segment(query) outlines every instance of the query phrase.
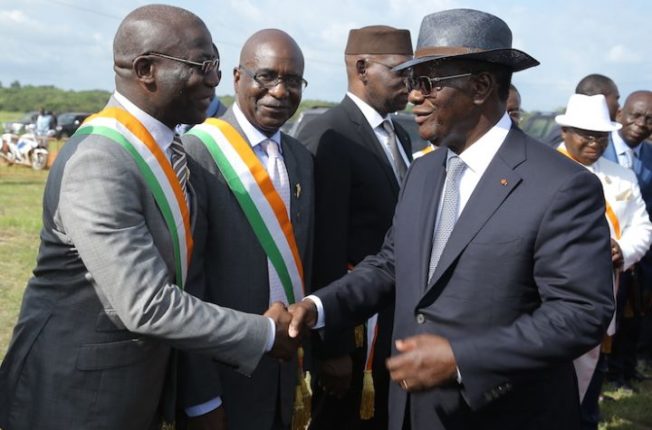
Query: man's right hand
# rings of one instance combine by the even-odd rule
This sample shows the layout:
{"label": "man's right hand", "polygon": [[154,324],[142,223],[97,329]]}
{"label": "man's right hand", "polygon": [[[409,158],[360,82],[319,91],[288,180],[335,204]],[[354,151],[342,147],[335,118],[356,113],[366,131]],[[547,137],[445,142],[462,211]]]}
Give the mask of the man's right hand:
{"label": "man's right hand", "polygon": [[297,338],[303,329],[309,329],[315,326],[317,319],[317,308],[314,302],[309,299],[305,299],[293,304],[289,307],[289,311],[292,316],[292,320],[289,326],[289,336],[292,338]]}
{"label": "man's right hand", "polygon": [[274,302],[263,315],[270,318],[274,321],[276,327],[275,338],[272,348],[268,353],[270,356],[284,360],[290,360],[296,353],[299,343],[299,339],[288,335],[289,331],[289,325],[293,318],[282,302]]}

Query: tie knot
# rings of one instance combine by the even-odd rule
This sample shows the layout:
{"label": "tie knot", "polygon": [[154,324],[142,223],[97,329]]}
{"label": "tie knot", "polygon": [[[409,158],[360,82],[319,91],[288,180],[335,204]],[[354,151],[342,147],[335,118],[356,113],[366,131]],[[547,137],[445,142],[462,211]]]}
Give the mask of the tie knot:
{"label": "tie knot", "polygon": [[279,150],[278,145],[274,140],[270,139],[269,139],[264,142],[264,144],[265,148],[264,148],[269,158],[279,158]]}
{"label": "tie knot", "polygon": [[382,127],[390,136],[394,134],[394,130],[390,121],[391,120],[384,120],[382,123]]}
{"label": "tie knot", "polygon": [[457,156],[453,156],[448,159],[447,170],[447,176],[452,179],[456,179],[464,169],[467,165]]}

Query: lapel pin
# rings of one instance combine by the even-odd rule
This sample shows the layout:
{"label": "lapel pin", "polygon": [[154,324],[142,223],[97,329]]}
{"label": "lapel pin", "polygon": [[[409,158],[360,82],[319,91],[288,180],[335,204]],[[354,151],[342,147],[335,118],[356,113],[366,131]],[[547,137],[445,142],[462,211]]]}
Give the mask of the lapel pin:
{"label": "lapel pin", "polygon": [[297,199],[300,197],[301,193],[301,186],[298,182],[295,186],[295,195]]}
{"label": "lapel pin", "polygon": [[504,178],[500,179],[500,184],[504,186],[506,186],[508,184],[508,180]]}

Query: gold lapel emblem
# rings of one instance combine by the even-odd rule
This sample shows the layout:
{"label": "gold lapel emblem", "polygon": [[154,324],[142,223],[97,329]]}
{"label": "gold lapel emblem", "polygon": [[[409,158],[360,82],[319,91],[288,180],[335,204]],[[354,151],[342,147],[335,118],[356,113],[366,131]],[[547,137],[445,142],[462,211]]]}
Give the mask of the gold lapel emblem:
{"label": "gold lapel emblem", "polygon": [[508,184],[508,180],[504,178],[500,179],[500,184],[504,186],[507,186]]}

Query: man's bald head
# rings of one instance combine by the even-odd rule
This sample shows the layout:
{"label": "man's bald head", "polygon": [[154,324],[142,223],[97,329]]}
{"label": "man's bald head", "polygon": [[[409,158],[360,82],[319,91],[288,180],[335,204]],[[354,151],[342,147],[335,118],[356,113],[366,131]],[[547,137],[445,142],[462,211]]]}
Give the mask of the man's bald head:
{"label": "man's bald head", "polygon": [[220,78],[218,71],[214,69],[204,70],[201,63],[215,59],[216,51],[210,33],[201,19],[185,9],[166,5],[147,5],[134,10],[121,22],[114,39],[114,64],[116,87],[117,91],[150,115],[172,128],[181,123],[193,124],[201,122],[205,119],[205,112]]}
{"label": "man's bald head", "polygon": [[304,59],[301,50],[295,40],[286,33],[277,29],[265,29],[253,34],[245,43],[241,51],[239,66],[234,69],[234,86],[237,104],[249,122],[254,126],[270,137],[294,114],[300,103],[305,82],[303,78],[304,66]]}
{"label": "man's bald head", "polygon": [[617,121],[621,123],[623,127],[618,131],[624,141],[631,147],[635,147],[650,136],[652,132],[652,91],[640,90],[632,93],[628,96],[622,108],[618,113],[617,117]]}
{"label": "man's bald head", "polygon": [[298,61],[301,67],[301,73],[303,73],[304,61],[302,51],[296,42],[290,35],[279,29],[264,29],[253,34],[244,44],[240,56],[240,64],[245,65],[249,64],[264,56],[273,56],[280,59],[292,59]]}
{"label": "man's bald head", "polygon": [[188,49],[192,48],[192,41],[188,41],[186,29],[199,26],[209,32],[202,20],[191,12],[184,9],[172,6],[154,4],[156,5],[147,5],[136,9],[127,15],[120,25],[115,36],[113,45],[114,59],[114,66],[117,72],[121,69],[130,69],[133,61],[136,57],[148,52],[161,52],[170,55],[182,55]]}

